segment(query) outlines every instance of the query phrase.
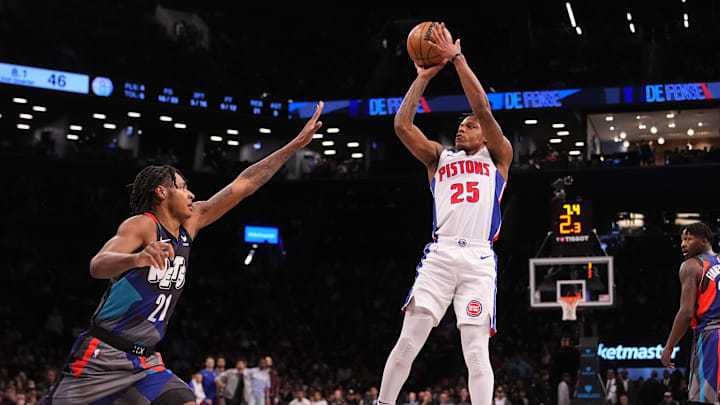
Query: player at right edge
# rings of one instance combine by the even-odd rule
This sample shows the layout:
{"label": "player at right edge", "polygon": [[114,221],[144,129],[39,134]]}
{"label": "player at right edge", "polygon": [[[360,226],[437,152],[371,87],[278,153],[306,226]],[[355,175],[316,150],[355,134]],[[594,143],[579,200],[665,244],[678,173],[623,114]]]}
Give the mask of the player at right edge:
{"label": "player at right edge", "polygon": [[[444,58],[443,63],[427,68],[416,67],[418,75],[408,91],[394,120],[396,134],[413,155],[425,164],[434,200],[434,221],[433,241],[427,245],[416,273],[416,279],[403,307],[405,314],[400,336],[385,365],[378,402],[383,405],[394,405],[401,389],[408,377],[412,363],[427,339],[432,328],[436,327],[452,301],[460,331],[464,357],[469,371],[469,388],[472,405],[491,404],[494,380],[489,355],[489,339],[495,332],[496,256],[493,251],[493,243],[499,235],[501,218],[500,204],[513,156],[512,146],[493,117],[487,95],[462,53],[459,38],[454,43],[443,22],[432,27],[431,44]],[[441,144],[429,140],[413,122],[418,104],[429,82],[449,61],[455,68],[473,113],[462,119],[455,140],[456,151],[445,150]]]}
{"label": "player at right edge", "polygon": [[681,284],[680,306],[674,320],[661,357],[661,364],[671,369],[675,367],[671,360],[675,348],[690,327],[694,330],[688,381],[688,403],[720,403],[720,374],[719,370],[720,344],[720,297],[717,293],[720,282],[720,259],[713,250],[713,237],[711,227],[701,222],[696,222],[683,227],[681,231],[681,249],[685,259],[680,266],[679,277]]}

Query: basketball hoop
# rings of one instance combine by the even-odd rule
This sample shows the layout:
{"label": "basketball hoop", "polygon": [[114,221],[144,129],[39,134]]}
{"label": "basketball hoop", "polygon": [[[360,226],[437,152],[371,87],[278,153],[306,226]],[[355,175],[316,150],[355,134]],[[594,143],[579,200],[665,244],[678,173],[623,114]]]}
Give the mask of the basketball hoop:
{"label": "basketball hoop", "polygon": [[580,295],[575,295],[573,296],[566,296],[558,297],[558,303],[560,304],[563,313],[562,320],[572,321],[576,321],[576,310],[578,304],[582,298]]}

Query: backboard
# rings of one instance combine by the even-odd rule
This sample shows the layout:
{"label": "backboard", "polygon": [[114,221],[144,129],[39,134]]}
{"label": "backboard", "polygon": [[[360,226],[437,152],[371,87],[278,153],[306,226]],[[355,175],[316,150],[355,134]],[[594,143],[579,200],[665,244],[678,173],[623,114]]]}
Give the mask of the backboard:
{"label": "backboard", "polygon": [[590,307],[603,308],[615,306],[614,291],[614,277],[613,256],[589,256],[587,257],[559,257],[533,258],[529,259],[529,280],[530,308],[562,308],[558,301],[561,296],[580,295],[582,298],[577,307]]}

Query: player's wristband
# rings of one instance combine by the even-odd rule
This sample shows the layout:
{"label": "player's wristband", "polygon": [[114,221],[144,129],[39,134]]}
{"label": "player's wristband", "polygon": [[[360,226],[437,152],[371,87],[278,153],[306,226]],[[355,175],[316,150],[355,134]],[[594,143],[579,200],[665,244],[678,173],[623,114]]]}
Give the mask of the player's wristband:
{"label": "player's wristband", "polygon": [[452,63],[454,63],[455,60],[458,56],[463,55],[459,52],[457,53],[452,57],[451,62]]}

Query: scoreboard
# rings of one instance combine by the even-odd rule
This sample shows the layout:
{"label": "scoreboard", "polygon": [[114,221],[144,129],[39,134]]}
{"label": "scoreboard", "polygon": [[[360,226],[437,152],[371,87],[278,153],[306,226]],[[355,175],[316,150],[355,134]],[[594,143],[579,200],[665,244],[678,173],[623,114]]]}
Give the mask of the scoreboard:
{"label": "scoreboard", "polygon": [[277,100],[269,99],[251,98],[229,92],[210,91],[203,89],[184,86],[162,85],[156,85],[141,82],[120,80],[118,84],[118,90],[110,94],[96,94],[94,95],[137,100],[210,111],[221,111],[271,117],[287,117],[287,103]]}
{"label": "scoreboard", "polygon": [[227,112],[288,119],[288,100],[279,100],[265,95],[255,98],[232,89],[205,89],[196,83],[171,84],[167,83],[151,83],[138,80],[104,76],[83,74],[5,63],[0,63],[0,84],[6,84],[88,95],[105,98],[132,100],[142,103],[156,103],[202,110]]}
{"label": "scoreboard", "polygon": [[84,94],[88,94],[89,90],[89,76],[83,74],[79,74],[55,70],[45,69],[4,63],[0,63],[0,83],[2,83],[60,91]]}

